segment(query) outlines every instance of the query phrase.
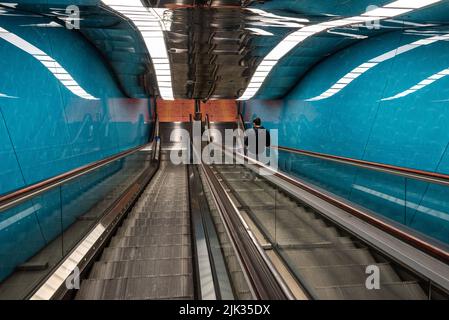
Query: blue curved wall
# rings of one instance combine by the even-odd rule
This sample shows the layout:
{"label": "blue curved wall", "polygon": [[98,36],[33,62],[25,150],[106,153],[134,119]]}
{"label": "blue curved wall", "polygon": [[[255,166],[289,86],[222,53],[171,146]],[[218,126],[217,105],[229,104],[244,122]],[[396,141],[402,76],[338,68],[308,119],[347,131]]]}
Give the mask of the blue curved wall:
{"label": "blue curved wall", "polygon": [[[40,16],[1,15],[0,29],[0,194],[4,194],[147,142],[151,128],[152,110],[148,99],[135,100],[124,97],[103,59],[92,45],[78,32],[49,24],[50,20]],[[122,160],[69,184],[38,197],[11,210],[0,213],[0,280],[10,274],[18,264],[22,263],[59,235],[97,200],[109,192],[113,186],[107,186],[95,191],[94,195],[87,194],[91,188],[121,170],[127,160]],[[55,262],[66,251],[71,248],[67,247],[55,254]]]}
{"label": "blue curved wall", "polygon": [[[250,101],[245,104],[244,113],[246,122],[257,115],[265,120],[265,127],[279,130],[279,145],[348,157],[449,174],[449,153],[447,149],[449,140],[449,62],[449,42],[427,35],[395,32],[365,40],[326,59],[309,71],[292,92],[281,101]],[[449,244],[449,188],[331,163],[325,161],[289,155],[280,152],[280,168],[315,183],[387,217],[441,241]]]}
{"label": "blue curved wall", "polygon": [[126,99],[119,90],[110,72],[98,52],[76,31],[71,32],[61,27],[40,27],[32,25],[44,25],[49,22],[42,18],[20,17],[8,18],[2,16],[0,26],[3,30],[4,38],[0,38],[0,50],[2,59],[0,61],[0,120],[1,158],[6,160],[0,164],[0,194],[16,189],[144,143],[147,141],[150,129],[148,100],[134,100]]}

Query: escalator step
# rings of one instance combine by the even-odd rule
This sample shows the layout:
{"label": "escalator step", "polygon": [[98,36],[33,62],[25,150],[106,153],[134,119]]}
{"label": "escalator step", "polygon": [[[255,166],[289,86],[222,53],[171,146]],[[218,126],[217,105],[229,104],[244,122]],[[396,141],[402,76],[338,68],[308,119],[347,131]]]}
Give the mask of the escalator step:
{"label": "escalator step", "polygon": [[[296,271],[314,287],[322,287],[346,285],[351,285],[364,284],[368,276],[365,272],[367,265],[343,265],[341,266],[306,267],[300,268],[295,268]],[[380,275],[380,282],[383,283],[400,282],[401,280],[389,263],[380,263],[375,265],[379,267]]]}
{"label": "escalator step", "polygon": [[417,282],[400,282],[396,283],[382,283],[379,290],[374,289],[369,291],[364,284],[360,285],[343,286],[339,286],[315,289],[316,294],[318,295],[320,299],[343,300],[355,299],[362,300],[373,300],[377,299],[384,300],[426,300],[427,297],[424,291]]}
{"label": "escalator step", "polygon": [[270,210],[264,209],[252,209],[253,214],[258,220],[262,221],[266,221],[273,224],[276,223],[281,227],[285,225],[286,226],[292,227],[313,226],[319,228],[327,227],[326,223],[322,220],[317,218],[309,213],[303,211],[299,208],[293,208],[289,210],[274,208]]}
{"label": "escalator step", "polygon": [[114,300],[121,299],[119,300],[158,299],[194,299],[192,281],[190,276],[182,275],[178,276],[128,278],[106,280],[92,279],[85,280],[76,298],[79,300],[94,300],[101,299]]}
{"label": "escalator step", "polygon": [[190,235],[179,235],[175,234],[173,235],[161,235],[157,237],[147,236],[135,236],[115,237],[111,240],[110,247],[141,247],[159,245],[186,245],[190,243]]}
{"label": "escalator step", "polygon": [[350,239],[346,237],[339,237],[332,240],[328,240],[321,237],[312,236],[307,238],[305,237],[298,239],[288,239],[276,238],[277,244],[282,248],[305,248],[326,247],[349,248],[356,248],[356,244]]}
{"label": "escalator step", "polygon": [[375,259],[373,258],[368,249],[364,248],[360,249],[349,249],[327,248],[315,248],[317,249],[305,250],[283,250],[284,253],[292,263],[292,265],[300,267],[315,266],[328,266],[333,265],[356,264],[372,264],[376,263]]}
{"label": "escalator step", "polygon": [[[156,203],[146,203],[144,209],[147,211],[151,211],[152,213],[157,212],[185,212],[189,210],[187,199],[170,199],[172,200],[167,200],[159,201]],[[169,199],[169,195],[164,195],[165,198],[165,196]]]}
{"label": "escalator step", "polygon": [[169,217],[153,218],[149,219],[147,218],[143,218],[129,219],[125,222],[126,226],[163,226],[182,225],[189,224],[189,217],[185,216],[187,217]]}
{"label": "escalator step", "polygon": [[134,247],[124,248],[116,247],[114,248],[110,247],[105,249],[101,257],[101,261],[113,261],[136,260],[161,259],[172,258],[191,258],[191,249],[190,245],[173,245],[169,246],[163,246],[141,247]]}
{"label": "escalator step", "polygon": [[317,230],[315,229],[305,227],[303,228],[276,228],[276,240],[281,243],[301,243],[305,241],[307,242],[311,241],[308,239],[316,239],[333,241],[338,239],[339,236],[335,228],[330,227],[326,228],[322,228]]}
{"label": "escalator step", "polygon": [[160,235],[165,234],[169,235],[176,234],[190,234],[190,226],[186,225],[179,225],[175,227],[173,226],[156,226],[153,225],[149,226],[128,226],[130,227],[122,226],[117,232],[116,236],[137,236]]}
{"label": "escalator step", "polygon": [[191,275],[192,271],[191,260],[187,258],[185,259],[159,259],[128,261],[110,261],[106,262],[100,261],[95,264],[89,276],[92,279],[106,279],[129,278],[149,276],[161,276],[184,275]]}
{"label": "escalator step", "polygon": [[171,210],[163,211],[150,210],[146,212],[136,213],[132,216],[138,219],[140,218],[145,219],[159,219],[163,218],[166,219],[171,218],[175,218],[179,217],[180,218],[189,216],[189,212],[184,210],[174,211]]}

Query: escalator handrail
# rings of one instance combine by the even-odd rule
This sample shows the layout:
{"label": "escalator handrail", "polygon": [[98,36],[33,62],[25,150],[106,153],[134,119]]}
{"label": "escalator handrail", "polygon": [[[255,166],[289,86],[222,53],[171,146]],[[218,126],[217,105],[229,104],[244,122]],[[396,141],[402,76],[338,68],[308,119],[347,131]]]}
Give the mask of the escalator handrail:
{"label": "escalator handrail", "polygon": [[[262,249],[257,242],[243,221],[237,222],[239,214],[236,209],[225,195],[225,192],[218,192],[220,183],[214,176],[208,166],[201,164],[201,167],[209,183],[213,196],[217,202],[218,209],[222,212],[223,222],[230,233],[229,235],[240,261],[244,264],[242,265],[245,275],[249,281],[250,290],[254,296],[260,299],[293,299],[293,295],[282,280]],[[209,114],[205,115],[205,124],[208,130],[210,130]],[[247,232],[237,231],[239,226],[243,227]],[[209,131],[209,143],[213,143],[212,139]]]}
{"label": "escalator handrail", "polygon": [[[0,197],[0,214],[6,210],[16,206],[33,198],[47,191],[55,188],[70,181],[118,160],[138,152],[143,149],[153,146],[154,138],[152,142],[127,150],[101,160],[96,161],[86,165],[76,168],[64,173],[42,181],[4,195]],[[158,128],[158,121],[156,117],[156,124]],[[154,133],[158,135],[158,131]]]}
{"label": "escalator handrail", "polygon": [[238,113],[237,126],[237,127],[239,130],[239,134],[242,134],[242,136],[240,136],[241,142],[240,140],[240,145],[244,147],[245,146],[244,142],[245,138],[245,132],[246,130],[244,121],[243,117],[241,113]]}
{"label": "escalator handrail", "polygon": [[229,150],[223,147],[224,151],[238,155],[248,162],[253,164],[268,171],[273,175],[303,190],[304,190],[333,205],[384,231],[424,252],[445,262],[449,262],[449,252],[425,240],[387,222],[374,216],[358,207],[354,206],[347,202],[339,199],[312,186],[276,170],[243,154]]}
{"label": "escalator handrail", "polygon": [[210,132],[211,129],[210,125],[210,121],[209,114],[206,114],[205,117],[205,123],[207,127],[208,133],[208,139],[209,141],[207,142],[212,142],[212,138]]}
{"label": "escalator handrail", "polygon": [[402,167],[386,164],[344,157],[321,153],[306,150],[298,149],[282,146],[272,146],[271,148],[291,153],[298,154],[310,157],[322,159],[362,168],[396,175],[408,178],[449,186],[449,175],[433,172]]}
{"label": "escalator handrail", "polygon": [[284,299],[293,300],[294,296],[277,271],[249,228],[237,209],[224,191],[219,181],[214,175],[211,168],[203,163],[201,167],[208,181],[214,197],[217,202],[218,210],[222,212],[223,222],[230,231],[230,240],[234,243],[233,247],[236,249],[236,253],[239,257],[243,264],[243,269],[248,278],[250,289],[255,298],[265,300],[267,299],[272,300]]}
{"label": "escalator handrail", "polygon": [[245,128],[243,116],[240,112],[238,115],[238,123],[241,127],[241,128],[244,132]]}

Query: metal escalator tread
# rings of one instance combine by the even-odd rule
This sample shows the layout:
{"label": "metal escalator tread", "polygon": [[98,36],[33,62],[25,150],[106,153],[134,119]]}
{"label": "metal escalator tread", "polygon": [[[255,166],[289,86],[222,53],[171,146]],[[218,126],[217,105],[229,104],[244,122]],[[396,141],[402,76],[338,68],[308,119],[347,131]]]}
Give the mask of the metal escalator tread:
{"label": "metal escalator tread", "polygon": [[[364,284],[367,278],[367,274],[365,272],[367,265],[354,264],[356,265],[339,265],[317,266],[297,268],[304,278],[307,278],[309,283],[318,288],[319,287],[339,286]],[[379,266],[380,278],[380,284],[387,283],[400,282],[401,280],[389,263],[380,263],[375,265]]]}
{"label": "metal escalator tread", "polygon": [[377,263],[367,248],[350,248],[346,249],[331,247],[333,248],[314,248],[306,250],[284,249],[283,251],[288,258],[298,267],[326,266],[350,264],[372,264]]}
{"label": "metal escalator tread", "polygon": [[142,277],[147,275],[156,276],[184,275],[192,272],[189,258],[168,258],[166,259],[131,260],[113,261],[100,261],[95,264],[90,274],[90,279],[103,279],[126,278]]}
{"label": "metal escalator tread", "polygon": [[163,161],[160,169],[151,182],[101,255],[100,260],[95,263],[91,270],[87,279],[82,281],[80,289],[75,299],[194,299],[190,223],[188,208],[188,199],[186,170],[185,166],[175,166]]}
{"label": "metal escalator tread", "polygon": [[189,222],[189,218],[187,217],[172,217],[168,218],[166,217],[163,217],[159,218],[154,218],[150,219],[144,218],[136,218],[134,221],[124,222],[130,225],[145,226],[163,226],[182,225]]}
{"label": "metal escalator tread", "polygon": [[[328,225],[318,214],[302,206],[274,188],[266,181],[262,179],[242,179],[235,173],[235,167],[231,170],[227,170],[225,166],[216,167],[225,181],[228,180],[226,170],[232,178],[227,182],[231,189],[241,188],[247,190],[264,190],[260,192],[238,192],[241,208],[250,212],[250,216],[278,248],[294,274],[307,283],[308,287],[312,288],[317,298],[324,299],[427,299],[426,294],[417,282],[402,280],[400,275],[390,263],[376,260],[369,250],[355,238],[343,234],[337,227]],[[365,282],[367,278],[366,269],[367,265],[376,265],[380,272],[380,289],[367,289]]]}
{"label": "metal escalator tread", "polygon": [[190,243],[190,235],[176,234],[166,234],[162,235],[158,235],[157,238],[155,235],[145,236],[115,236],[112,240],[109,246],[112,247],[143,247],[152,246],[175,245],[185,245]]}
{"label": "metal escalator tread", "polygon": [[101,261],[112,261],[135,260],[161,259],[176,258],[191,258],[191,247],[188,245],[173,245],[169,246],[164,246],[142,247],[134,247],[126,248],[114,247],[106,248],[102,254]]}
{"label": "metal escalator tread", "polygon": [[117,235],[124,236],[135,236],[144,234],[147,235],[162,234],[190,234],[190,229],[189,225],[177,225],[175,229],[171,225],[161,226],[157,226],[152,225],[148,226],[136,226],[122,227],[118,230]]}
{"label": "metal escalator tread", "polygon": [[160,299],[193,299],[193,288],[191,275],[175,275],[173,276],[165,276],[128,278],[112,279],[105,280],[99,279],[88,279],[83,282],[77,297],[79,299],[95,300],[99,299],[114,300]]}
{"label": "metal escalator tread", "polygon": [[228,270],[236,299],[241,300],[249,300],[254,298],[251,292],[241,266],[232,245],[225,226],[218,209],[213,199],[212,191],[206,182],[206,178],[203,172],[199,172],[204,185],[204,190],[211,212],[211,216],[214,222],[216,230],[221,246],[222,253]]}
{"label": "metal escalator tread", "polygon": [[418,283],[414,281],[408,282],[382,283],[379,289],[367,290],[364,284],[356,285],[338,286],[319,288],[314,289],[322,300],[346,300],[350,299],[369,300],[427,300],[427,296]]}

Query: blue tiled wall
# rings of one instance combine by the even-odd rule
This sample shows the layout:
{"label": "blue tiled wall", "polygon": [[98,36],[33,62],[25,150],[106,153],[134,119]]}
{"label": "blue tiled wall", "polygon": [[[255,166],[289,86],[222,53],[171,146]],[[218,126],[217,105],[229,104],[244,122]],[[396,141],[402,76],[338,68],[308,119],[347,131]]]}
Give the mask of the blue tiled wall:
{"label": "blue tiled wall", "polygon": [[[0,50],[2,57],[0,64],[0,104],[1,116],[0,129],[3,134],[0,139],[6,139],[1,151],[5,153],[5,158],[12,159],[16,158],[16,164],[1,165],[0,173],[18,166],[22,173],[22,179],[1,179],[0,193],[5,193],[14,189],[61,173],[73,168],[111,155],[118,152],[146,142],[150,131],[148,99],[136,100],[125,99],[119,90],[111,74],[97,52],[78,32],[59,27],[41,27],[31,25],[44,25],[49,22],[42,18],[16,17],[8,19],[3,17],[0,26],[10,41],[0,38]],[[69,79],[70,83],[57,78]]]}
{"label": "blue tiled wall", "polygon": [[[4,194],[147,142],[151,129],[151,105],[148,99],[128,99],[120,91],[109,69],[96,50],[79,32],[52,25],[48,19],[36,16],[14,15],[1,15],[0,25],[0,194]],[[122,160],[64,187],[63,191],[56,189],[18,207],[0,214],[0,280],[7,276],[19,264],[25,261],[52,240],[75,221],[76,217],[90,207],[89,201],[74,203],[73,199],[79,199],[93,187],[122,168]],[[104,196],[112,185],[95,192],[98,197]]]}
{"label": "blue tiled wall", "polygon": [[[433,34],[420,35],[407,32],[395,32],[364,40],[326,59],[309,71],[292,92],[281,101],[266,101],[254,100],[246,103],[244,109],[245,122],[256,116],[263,118],[265,127],[279,130],[279,145],[353,158],[449,174],[449,156],[447,148],[449,140],[449,75],[445,75],[449,59],[449,41],[426,41],[436,34],[444,34],[446,30],[434,30]],[[449,243],[449,195],[448,188],[403,178],[330,163],[325,161],[289,155],[281,152],[279,162],[282,169],[314,182],[385,216],[445,243]],[[358,71],[358,66],[365,70],[360,75],[349,81]],[[322,94],[334,86],[333,94],[327,96]],[[333,86],[342,78],[345,85]],[[407,95],[397,95],[410,89]]]}

